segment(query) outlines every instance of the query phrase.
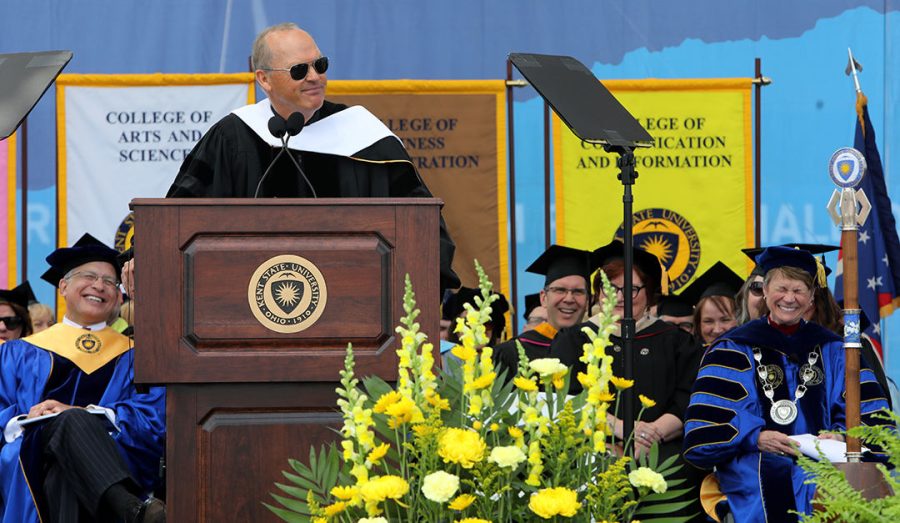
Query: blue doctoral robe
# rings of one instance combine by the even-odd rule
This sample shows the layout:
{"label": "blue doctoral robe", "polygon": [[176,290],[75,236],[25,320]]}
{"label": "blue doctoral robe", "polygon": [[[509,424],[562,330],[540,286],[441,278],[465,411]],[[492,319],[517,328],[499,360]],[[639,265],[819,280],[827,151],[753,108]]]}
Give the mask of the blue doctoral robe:
{"label": "blue doctoral robe", "polygon": [[[757,441],[761,430],[775,430],[790,435],[845,429],[844,372],[845,367],[842,341],[838,336],[816,324],[804,322],[793,335],[787,336],[769,325],[767,317],[762,317],[731,331],[715,342],[704,355],[685,416],[684,456],[687,461],[704,468],[716,467],[716,474],[733,516],[739,522],[798,521],[789,510],[810,514],[815,485],[803,483],[809,478],[793,457],[758,451]],[[821,383],[807,385],[807,391],[797,403],[798,415],[790,425],[779,425],[770,418],[772,402],[764,395],[752,347],[759,347],[762,365],[775,365],[783,371],[781,382],[774,390],[773,400],[794,400],[802,365],[808,362],[808,355],[812,350],[818,354]],[[870,416],[888,405],[871,369],[863,368],[860,376],[862,423],[869,425],[882,423]]]}
{"label": "blue doctoral robe", "polygon": [[[88,375],[66,358],[21,339],[0,344],[0,428],[6,427],[11,419],[28,412],[32,406],[49,398],[68,404],[82,406],[93,404],[115,410],[117,430],[111,434],[134,479],[149,493],[159,484],[159,461],[164,452],[165,436],[165,387],[151,387],[144,393],[137,393],[133,381],[133,349],[128,349]],[[40,454],[28,448],[41,440],[32,433],[40,429],[28,427],[22,436],[9,443],[0,437],[0,492],[3,523],[39,522],[38,506],[42,504],[43,492],[37,487],[43,483],[39,467]],[[69,325],[57,324],[50,329],[73,329]]]}

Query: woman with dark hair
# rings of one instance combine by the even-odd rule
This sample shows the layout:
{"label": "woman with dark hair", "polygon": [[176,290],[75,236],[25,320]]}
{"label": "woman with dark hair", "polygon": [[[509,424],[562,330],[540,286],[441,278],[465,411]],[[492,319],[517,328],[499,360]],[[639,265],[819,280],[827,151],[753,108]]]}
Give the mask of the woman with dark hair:
{"label": "woman with dark hair", "polygon": [[[684,456],[687,461],[699,467],[714,468],[724,501],[711,494],[713,505],[706,512],[719,518],[722,510],[730,513],[737,522],[798,521],[797,513],[810,513],[816,486],[796,463],[796,453],[790,435],[814,434],[823,439],[843,439],[833,431],[845,429],[844,380],[844,354],[841,338],[819,325],[803,320],[813,301],[815,287],[824,285],[824,275],[809,252],[785,247],[770,247],[757,256],[757,265],[765,272],[764,291],[768,314],[731,331],[714,342],[704,355],[685,418]],[[880,423],[870,415],[888,405],[870,369],[863,369],[860,375],[862,423]]]}
{"label": "woman with dark hair", "polygon": [[28,312],[28,303],[34,296],[29,283],[26,282],[13,289],[7,290],[0,290],[0,343],[7,341],[21,338],[32,334],[31,318]]}
{"label": "woman with dark hair", "polygon": [[[645,452],[655,443],[659,445],[660,462],[670,456],[680,454],[683,430],[682,416],[687,405],[701,354],[699,345],[690,334],[674,325],[658,319],[649,314],[650,307],[658,302],[663,290],[664,272],[657,257],[641,249],[634,249],[632,279],[633,316],[636,322],[632,348],[634,359],[634,396],[643,395],[654,401],[655,405],[646,408],[641,420],[634,419],[634,439],[635,451],[640,454]],[[579,393],[583,387],[575,377],[587,367],[580,359],[588,339],[582,328],[587,326],[596,329],[599,321],[596,315],[583,324],[560,330],[552,342],[550,354],[571,368],[570,393]],[[618,240],[594,251],[595,257],[594,265],[604,272],[615,290],[617,300],[615,314],[623,318],[624,246]],[[606,350],[613,358],[613,375],[622,377],[624,373],[623,341],[619,331],[610,336],[611,345]],[[698,486],[701,478],[698,470],[684,465],[678,475],[688,481],[678,488]],[[611,432],[621,444],[623,437],[623,421],[608,413],[607,420]],[[694,489],[681,499],[696,502],[679,513],[685,515],[700,512],[698,494]],[[594,275],[593,290],[600,300],[604,298],[600,276]],[[609,412],[622,412],[613,406]]]}
{"label": "woman with dark hair", "polygon": [[737,326],[735,296],[741,286],[743,279],[726,265],[720,261],[715,263],[686,288],[681,292],[681,297],[687,301],[695,304],[693,321],[694,325],[694,334],[703,345],[708,345],[724,333]]}

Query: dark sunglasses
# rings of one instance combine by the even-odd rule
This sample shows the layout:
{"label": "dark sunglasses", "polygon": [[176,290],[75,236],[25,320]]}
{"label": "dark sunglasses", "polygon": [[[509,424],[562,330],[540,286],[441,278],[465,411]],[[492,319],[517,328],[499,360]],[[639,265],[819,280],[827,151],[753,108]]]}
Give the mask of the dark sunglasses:
{"label": "dark sunglasses", "polygon": [[[263,70],[270,71],[288,71],[293,80],[298,81],[305,79],[309,71],[310,63],[300,63],[287,68],[262,68]],[[327,71],[329,64],[328,57],[322,56],[311,62],[312,66],[319,75],[323,74]]]}
{"label": "dark sunglasses", "polygon": [[760,281],[754,281],[749,285],[748,289],[751,294],[757,297],[762,297],[763,295],[764,282]]}
{"label": "dark sunglasses", "polygon": [[6,317],[0,317],[0,322],[3,322],[8,330],[13,330],[22,327],[23,323],[22,317],[14,316],[10,316]]}

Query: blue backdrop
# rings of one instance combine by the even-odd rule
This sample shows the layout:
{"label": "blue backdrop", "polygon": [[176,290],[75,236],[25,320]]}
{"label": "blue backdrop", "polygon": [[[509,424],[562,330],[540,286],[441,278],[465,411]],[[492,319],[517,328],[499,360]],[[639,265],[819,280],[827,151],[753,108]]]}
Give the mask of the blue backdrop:
{"label": "blue backdrop", "polygon": [[[823,209],[833,188],[825,168],[833,150],[852,145],[855,120],[853,81],[843,74],[849,46],[865,68],[861,76],[884,163],[889,193],[900,202],[900,181],[891,177],[900,147],[900,52],[900,0],[786,2],[782,0],[662,2],[647,0],[558,0],[466,0],[442,1],[400,0],[269,1],[257,0],[82,0],[74,3],[45,0],[1,0],[0,5],[0,52],[70,48],[76,54],[66,73],[202,73],[247,71],[250,44],[260,28],[290,20],[309,30],[331,60],[330,79],[503,79],[508,52],[570,54],[590,66],[599,78],[668,78],[753,76],[753,59],[760,56],[764,74],[774,80],[762,94],[762,244],[802,242],[838,243],[840,235]],[[517,223],[520,295],[536,291],[542,281],[520,271],[543,249],[542,104],[529,87],[515,94]],[[31,115],[28,128],[29,202],[28,217],[29,279],[34,283],[45,268],[43,258],[55,246],[55,138],[54,97],[51,89]],[[900,379],[900,355],[892,358],[892,335],[900,324],[894,316],[885,328],[889,374]],[[52,288],[36,283],[39,299],[51,300]],[[640,205],[640,179],[634,193]]]}

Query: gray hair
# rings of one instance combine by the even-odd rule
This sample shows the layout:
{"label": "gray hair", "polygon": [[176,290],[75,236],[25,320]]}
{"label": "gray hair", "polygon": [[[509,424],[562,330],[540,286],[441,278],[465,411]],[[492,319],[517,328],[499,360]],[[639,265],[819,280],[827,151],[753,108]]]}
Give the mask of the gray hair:
{"label": "gray hair", "polygon": [[296,30],[301,30],[295,23],[287,22],[268,27],[258,34],[253,43],[252,50],[251,63],[253,70],[263,69],[271,67],[272,52],[266,42],[266,37],[273,32]]}

